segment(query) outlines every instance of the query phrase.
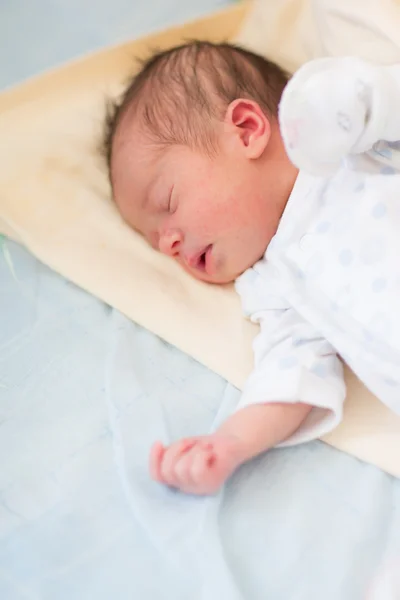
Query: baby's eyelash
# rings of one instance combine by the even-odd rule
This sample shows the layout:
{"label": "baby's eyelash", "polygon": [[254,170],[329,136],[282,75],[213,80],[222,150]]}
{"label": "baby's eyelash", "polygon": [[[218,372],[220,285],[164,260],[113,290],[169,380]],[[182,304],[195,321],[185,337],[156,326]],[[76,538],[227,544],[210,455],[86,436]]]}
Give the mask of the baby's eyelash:
{"label": "baby's eyelash", "polygon": [[169,213],[175,212],[172,209],[172,194],[174,187],[173,185],[172,187],[169,196],[167,208]]}

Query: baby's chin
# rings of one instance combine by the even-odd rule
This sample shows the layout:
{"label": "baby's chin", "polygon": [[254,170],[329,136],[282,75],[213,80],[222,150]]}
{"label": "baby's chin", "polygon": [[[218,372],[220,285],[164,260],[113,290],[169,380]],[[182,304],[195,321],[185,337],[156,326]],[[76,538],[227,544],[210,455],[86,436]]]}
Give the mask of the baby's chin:
{"label": "baby's chin", "polygon": [[181,263],[181,265],[187,273],[196,279],[203,282],[211,284],[220,285],[225,285],[233,283],[236,279],[242,272],[235,274],[220,272],[216,272],[211,274],[197,269],[193,269]]}
{"label": "baby's chin", "polygon": [[237,277],[227,276],[229,275],[223,276],[216,275],[214,276],[204,276],[203,274],[199,274],[201,275],[195,278],[210,284],[221,285],[226,285],[234,282],[236,278]]}

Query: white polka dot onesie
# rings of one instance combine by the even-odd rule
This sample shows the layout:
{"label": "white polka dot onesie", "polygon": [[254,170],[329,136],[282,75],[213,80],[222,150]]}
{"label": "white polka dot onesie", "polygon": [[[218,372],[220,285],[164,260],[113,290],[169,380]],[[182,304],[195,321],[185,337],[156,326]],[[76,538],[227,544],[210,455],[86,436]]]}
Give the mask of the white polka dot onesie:
{"label": "white polka dot onesie", "polygon": [[276,233],[262,260],[244,273],[236,282],[236,288],[241,297],[245,314],[262,327],[254,343],[255,367],[245,386],[239,408],[256,403],[281,402],[304,402],[314,407],[300,429],[282,446],[311,440],[327,433],[340,423],[345,393],[341,357],[372,392],[393,411],[400,413],[400,145],[400,66],[377,67],[355,58],[319,59],[306,65],[292,78],[283,95],[280,110],[281,131],[289,157],[301,169]]}

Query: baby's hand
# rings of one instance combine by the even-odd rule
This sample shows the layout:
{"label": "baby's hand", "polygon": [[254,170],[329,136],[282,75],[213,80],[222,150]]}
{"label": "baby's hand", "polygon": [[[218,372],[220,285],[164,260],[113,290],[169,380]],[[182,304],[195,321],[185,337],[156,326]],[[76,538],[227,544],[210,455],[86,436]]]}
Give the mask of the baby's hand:
{"label": "baby's hand", "polygon": [[298,167],[319,176],[329,176],[337,170],[343,158],[351,153],[363,152],[371,147],[376,140],[365,139],[364,132],[370,118],[372,103],[376,110],[383,101],[379,83],[381,75],[379,69],[359,59],[343,57],[319,59],[306,64],[292,78],[285,89],[281,101],[279,115],[281,132],[289,158]]}
{"label": "baby's hand", "polygon": [[244,451],[242,442],[236,436],[217,434],[187,439],[174,443],[168,447],[164,447],[161,443],[156,443],[152,449],[150,459],[150,471],[153,478],[157,481],[190,494],[204,495],[213,494],[220,488],[233,472],[244,461]]}

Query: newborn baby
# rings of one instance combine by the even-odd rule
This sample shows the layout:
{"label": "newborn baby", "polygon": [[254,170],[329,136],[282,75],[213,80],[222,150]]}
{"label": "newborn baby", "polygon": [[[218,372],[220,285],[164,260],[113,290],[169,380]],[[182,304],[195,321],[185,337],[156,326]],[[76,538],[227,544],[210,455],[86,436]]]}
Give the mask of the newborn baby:
{"label": "newborn baby", "polygon": [[400,180],[392,160],[400,134],[400,118],[396,113],[400,90],[399,67],[375,67],[357,59],[322,59],[305,65],[290,81],[278,66],[250,52],[230,45],[193,42],[153,56],[135,77],[108,120],[106,150],[115,202],[126,222],[143,235],[153,247],[177,260],[194,277],[214,284],[235,281],[246,315],[261,326],[254,345],[255,365],[236,412],[214,433],[176,442],[167,447],[156,442],[150,456],[151,474],[156,480],[190,493],[213,494],[242,463],[270,448],[309,441],[327,433],[339,424],[346,391],[339,354],[374,394],[395,411],[400,412],[400,314],[396,301],[400,293]]}

